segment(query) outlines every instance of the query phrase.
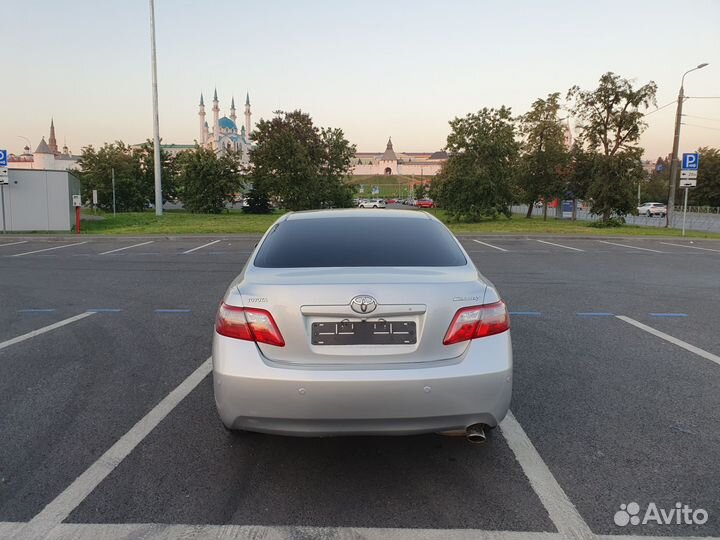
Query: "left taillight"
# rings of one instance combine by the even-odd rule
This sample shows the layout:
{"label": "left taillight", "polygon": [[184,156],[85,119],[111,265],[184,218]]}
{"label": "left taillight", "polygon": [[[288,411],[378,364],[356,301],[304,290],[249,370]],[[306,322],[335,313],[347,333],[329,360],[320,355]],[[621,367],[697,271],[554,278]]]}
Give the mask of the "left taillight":
{"label": "left taillight", "polygon": [[443,344],[448,345],[501,333],[509,329],[509,318],[506,306],[503,301],[490,304],[461,308],[456,313],[446,333]]}
{"label": "left taillight", "polygon": [[283,347],[285,343],[281,333],[272,316],[268,311],[260,309],[236,307],[222,303],[219,308],[216,319],[215,329],[221,335],[232,338]]}

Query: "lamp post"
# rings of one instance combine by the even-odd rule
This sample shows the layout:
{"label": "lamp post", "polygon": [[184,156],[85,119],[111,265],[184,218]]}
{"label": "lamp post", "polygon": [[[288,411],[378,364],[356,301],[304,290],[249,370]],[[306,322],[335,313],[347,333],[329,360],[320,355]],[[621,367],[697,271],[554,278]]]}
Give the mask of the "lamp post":
{"label": "lamp post", "polygon": [[154,0],[149,0],[150,12],[151,36],[151,55],[152,77],[153,120],[154,144],[154,169],[155,191],[155,212],[157,216],[161,216],[163,212],[161,169],[161,158],[159,128],[158,98],[157,77],[156,52],[155,27]]}
{"label": "lamp post", "polygon": [[679,145],[680,129],[682,113],[682,108],[684,97],[684,79],[687,74],[693,71],[698,70],[710,64],[702,63],[696,67],[689,70],[684,73],[681,80],[681,85],[678,96],[672,153],[671,158],[670,185],[665,227],[668,228],[671,221],[671,217],[674,210],[676,186],[679,166],[679,161],[678,157]]}

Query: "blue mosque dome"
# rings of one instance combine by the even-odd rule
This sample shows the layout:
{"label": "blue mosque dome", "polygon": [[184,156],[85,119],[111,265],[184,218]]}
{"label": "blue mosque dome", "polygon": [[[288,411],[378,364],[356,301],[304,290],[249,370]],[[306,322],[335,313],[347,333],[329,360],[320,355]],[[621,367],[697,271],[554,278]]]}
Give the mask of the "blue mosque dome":
{"label": "blue mosque dome", "polygon": [[223,117],[218,120],[218,124],[221,129],[237,130],[237,127],[234,121],[227,117]]}

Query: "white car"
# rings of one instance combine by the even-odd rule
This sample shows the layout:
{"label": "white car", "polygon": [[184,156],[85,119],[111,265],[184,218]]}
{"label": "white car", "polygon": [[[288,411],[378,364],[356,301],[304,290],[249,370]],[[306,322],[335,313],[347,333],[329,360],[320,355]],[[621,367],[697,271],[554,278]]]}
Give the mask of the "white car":
{"label": "white car", "polygon": [[656,202],[647,202],[636,208],[639,215],[644,215],[648,217],[652,217],[656,216],[663,217],[667,214],[667,207],[665,204]]}
{"label": "white car", "polygon": [[384,199],[371,199],[369,200],[361,200],[359,204],[359,208],[386,208],[386,203]]}

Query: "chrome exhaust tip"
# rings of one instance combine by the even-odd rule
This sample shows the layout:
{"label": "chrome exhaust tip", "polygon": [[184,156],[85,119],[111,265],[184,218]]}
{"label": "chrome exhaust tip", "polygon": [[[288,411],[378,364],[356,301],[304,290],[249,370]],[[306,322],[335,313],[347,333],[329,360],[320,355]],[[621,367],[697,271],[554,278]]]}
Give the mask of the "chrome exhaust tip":
{"label": "chrome exhaust tip", "polygon": [[474,444],[482,444],[486,442],[486,437],[483,424],[475,424],[466,428],[466,439],[470,442]]}

